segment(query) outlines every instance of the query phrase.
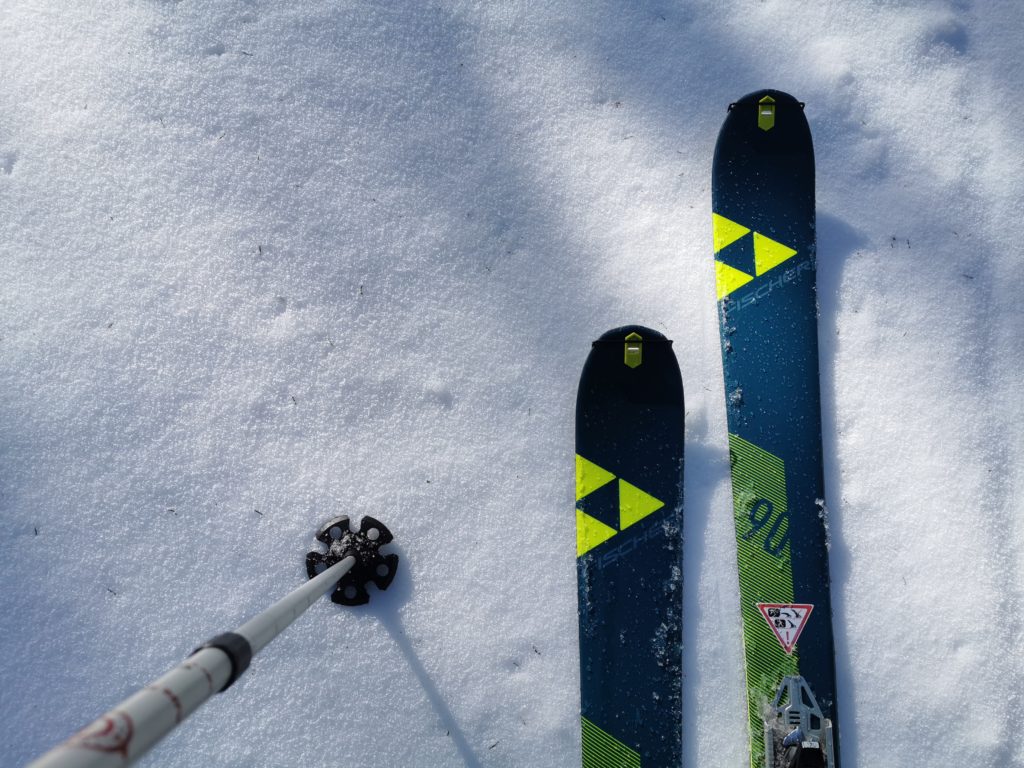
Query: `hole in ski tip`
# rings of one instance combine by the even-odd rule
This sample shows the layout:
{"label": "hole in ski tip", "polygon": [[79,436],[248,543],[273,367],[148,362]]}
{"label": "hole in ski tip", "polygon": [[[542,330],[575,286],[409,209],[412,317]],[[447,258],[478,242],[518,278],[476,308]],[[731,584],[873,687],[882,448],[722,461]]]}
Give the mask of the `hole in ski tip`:
{"label": "hole in ski tip", "polygon": [[383,577],[387,576],[389,572],[388,566],[384,563],[379,563],[376,568],[376,572],[378,576]]}
{"label": "hole in ski tip", "polygon": [[350,600],[354,599],[358,593],[357,587],[350,585],[345,588],[343,593],[346,598]]}
{"label": "hole in ski tip", "polygon": [[340,539],[342,535],[342,529],[338,526],[332,526],[329,531],[329,535],[331,539],[336,540]]}
{"label": "hole in ski tip", "polygon": [[366,533],[366,537],[371,541],[377,541],[380,536],[380,531],[375,528],[370,528]]}

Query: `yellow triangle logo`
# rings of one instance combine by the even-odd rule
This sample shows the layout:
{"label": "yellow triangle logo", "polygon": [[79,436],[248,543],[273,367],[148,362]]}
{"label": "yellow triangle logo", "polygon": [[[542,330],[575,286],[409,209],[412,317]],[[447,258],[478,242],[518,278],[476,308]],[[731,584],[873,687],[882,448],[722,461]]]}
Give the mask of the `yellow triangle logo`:
{"label": "yellow triangle logo", "polygon": [[797,251],[789,247],[771,239],[755,231],[754,236],[755,273],[759,276],[782,263],[797,253]]}
{"label": "yellow triangle logo", "polygon": [[753,280],[753,276],[746,273],[720,261],[715,261],[717,296],[719,301],[733,291]]}
{"label": "yellow triangle logo", "polygon": [[714,249],[716,253],[723,249],[748,233],[750,229],[717,214],[712,213],[713,221],[713,231]]}
{"label": "yellow triangle logo", "polygon": [[[664,506],[663,502],[620,478],[618,482],[619,516],[619,526],[618,530],[577,508],[576,513],[577,545],[577,557],[581,556],[600,544]],[[616,479],[615,475],[576,453],[576,497],[577,501],[585,497]]]}
{"label": "yellow triangle logo", "polygon": [[616,530],[593,517],[577,509],[576,514],[577,544],[577,557],[579,557],[610,538],[616,534]]}
{"label": "yellow triangle logo", "polygon": [[619,478],[620,530],[623,530],[664,506],[663,502],[625,481]]}
{"label": "yellow triangle logo", "polygon": [[613,474],[576,453],[576,500],[583,498],[616,478]]}

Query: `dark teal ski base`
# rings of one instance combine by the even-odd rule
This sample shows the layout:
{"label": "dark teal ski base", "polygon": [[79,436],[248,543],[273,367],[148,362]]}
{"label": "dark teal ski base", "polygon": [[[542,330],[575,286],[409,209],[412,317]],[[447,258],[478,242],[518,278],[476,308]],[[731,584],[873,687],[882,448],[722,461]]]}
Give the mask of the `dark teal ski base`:
{"label": "dark teal ski base", "polygon": [[582,765],[587,768],[679,766],[681,759],[682,484],[684,447],[684,406],[681,376],[669,339],[640,325],[611,330],[595,342],[581,375],[576,410],[577,566],[579,607],[583,748]]}
{"label": "dark teal ski base", "polygon": [[749,94],[732,106],[719,136],[714,159],[712,188],[717,286],[731,460],[751,724],[752,766],[765,766],[766,735],[756,731],[783,678],[799,676],[809,685],[824,717],[832,723],[833,768],[839,767],[834,656],[823,480],[817,334],[814,152],[802,103],[786,93],[768,90]]}

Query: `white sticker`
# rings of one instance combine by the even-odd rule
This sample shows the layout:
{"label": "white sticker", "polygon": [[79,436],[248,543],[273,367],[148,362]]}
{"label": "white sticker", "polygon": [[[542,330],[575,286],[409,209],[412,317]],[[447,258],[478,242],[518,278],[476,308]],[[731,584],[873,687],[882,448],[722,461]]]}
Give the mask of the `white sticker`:
{"label": "white sticker", "polygon": [[813,604],[790,604],[756,603],[757,607],[780,643],[786,653],[791,655],[813,609]]}

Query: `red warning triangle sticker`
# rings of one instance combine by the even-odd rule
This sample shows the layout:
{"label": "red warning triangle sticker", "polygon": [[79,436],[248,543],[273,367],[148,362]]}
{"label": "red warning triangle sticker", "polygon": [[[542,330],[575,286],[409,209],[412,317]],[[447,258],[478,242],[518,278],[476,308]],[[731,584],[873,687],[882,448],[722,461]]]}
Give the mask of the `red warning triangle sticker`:
{"label": "red warning triangle sticker", "polygon": [[792,654],[801,633],[813,609],[813,604],[786,604],[756,603],[757,607],[787,654]]}

